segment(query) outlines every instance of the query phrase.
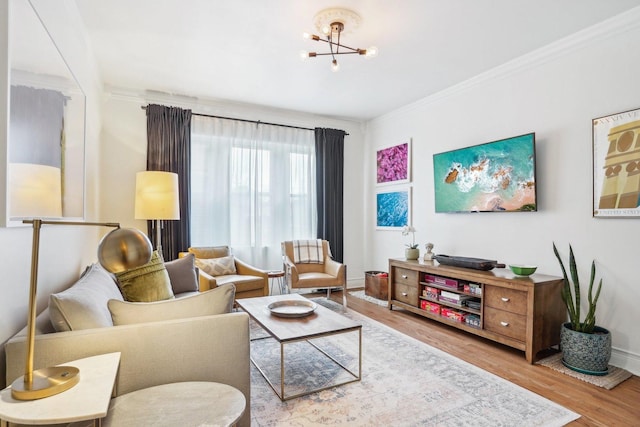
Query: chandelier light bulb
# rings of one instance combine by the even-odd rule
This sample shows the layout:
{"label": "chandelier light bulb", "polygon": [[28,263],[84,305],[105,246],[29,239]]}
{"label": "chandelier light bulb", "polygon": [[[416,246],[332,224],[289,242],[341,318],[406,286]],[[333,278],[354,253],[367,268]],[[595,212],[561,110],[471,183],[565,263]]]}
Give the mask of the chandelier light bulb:
{"label": "chandelier light bulb", "polygon": [[376,57],[378,54],[378,48],[374,46],[372,46],[367,49],[366,48],[366,52],[365,56],[368,57]]}
{"label": "chandelier light bulb", "polygon": [[309,58],[309,53],[307,51],[303,50],[301,51],[300,52],[300,58],[303,62],[304,61],[308,58]]}
{"label": "chandelier light bulb", "polygon": [[323,34],[328,35],[331,33],[331,25],[329,24],[327,24],[323,26],[322,29]]}
{"label": "chandelier light bulb", "polygon": [[305,32],[304,34],[303,32],[303,38],[312,40],[316,41],[320,40],[320,37],[316,35]]}
{"label": "chandelier light bulb", "polygon": [[332,62],[331,69],[334,72],[338,72],[340,68],[340,66],[337,61],[337,60],[334,59]]}

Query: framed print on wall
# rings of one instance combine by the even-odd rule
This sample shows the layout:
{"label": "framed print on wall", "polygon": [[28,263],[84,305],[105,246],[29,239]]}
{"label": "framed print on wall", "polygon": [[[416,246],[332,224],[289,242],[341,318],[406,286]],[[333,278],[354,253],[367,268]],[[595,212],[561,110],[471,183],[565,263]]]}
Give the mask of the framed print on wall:
{"label": "framed print on wall", "polygon": [[378,150],[376,156],[377,160],[376,171],[377,175],[376,182],[377,185],[409,183],[411,179],[411,140],[403,143]]}
{"label": "framed print on wall", "polygon": [[399,229],[411,223],[411,187],[397,190],[381,191],[376,194],[376,228],[381,230],[388,229]]}
{"label": "framed print on wall", "polygon": [[594,119],[592,123],[593,147],[593,217],[640,217],[640,108]]}
{"label": "framed print on wall", "polygon": [[535,132],[454,150],[433,155],[435,209],[436,213],[466,212],[536,212],[537,208]]}

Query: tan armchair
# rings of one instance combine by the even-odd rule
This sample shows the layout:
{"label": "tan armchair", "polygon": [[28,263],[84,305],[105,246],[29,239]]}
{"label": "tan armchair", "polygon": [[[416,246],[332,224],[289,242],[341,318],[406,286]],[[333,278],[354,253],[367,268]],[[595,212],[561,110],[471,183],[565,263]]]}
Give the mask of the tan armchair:
{"label": "tan armchair", "polygon": [[346,265],[333,260],[330,256],[329,242],[322,239],[322,246],[324,257],[321,263],[297,262],[293,261],[297,259],[294,255],[294,241],[288,241],[282,242],[282,249],[285,272],[285,279],[289,289],[304,288],[326,288],[328,299],[332,288],[341,287],[343,295],[343,305],[347,307],[346,294],[347,283],[346,276]]}
{"label": "tan armchair", "polygon": [[[267,272],[257,268],[253,267],[234,256],[235,273],[217,275],[211,274],[211,270],[208,272],[199,266],[199,290],[202,292],[226,284],[231,283],[235,284],[236,290],[236,299],[254,297],[269,296],[269,285]],[[178,255],[181,257],[188,253],[193,253],[196,258],[196,265],[201,264],[198,261],[228,257],[232,255],[228,246],[216,246],[214,247],[190,247],[187,253],[183,252]]]}

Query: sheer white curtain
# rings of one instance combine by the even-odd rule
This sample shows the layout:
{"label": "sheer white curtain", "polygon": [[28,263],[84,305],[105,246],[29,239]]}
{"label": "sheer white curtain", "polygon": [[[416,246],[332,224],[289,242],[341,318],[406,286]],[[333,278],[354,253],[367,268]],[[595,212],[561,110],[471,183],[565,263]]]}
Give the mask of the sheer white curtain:
{"label": "sheer white curtain", "polygon": [[192,121],[191,162],[191,246],[229,245],[239,258],[260,268],[271,269],[282,268],[280,244],[283,240],[315,238],[317,221],[316,202],[314,131],[193,115]]}

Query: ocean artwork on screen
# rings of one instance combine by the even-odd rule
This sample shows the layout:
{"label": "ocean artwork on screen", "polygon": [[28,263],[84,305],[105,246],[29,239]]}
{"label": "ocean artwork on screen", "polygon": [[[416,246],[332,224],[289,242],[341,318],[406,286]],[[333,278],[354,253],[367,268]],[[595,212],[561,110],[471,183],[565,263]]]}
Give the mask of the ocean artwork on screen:
{"label": "ocean artwork on screen", "polygon": [[435,209],[437,213],[458,212],[510,212],[537,211],[536,194],[535,132],[523,135],[433,155],[433,163],[435,190]]}
{"label": "ocean artwork on screen", "polygon": [[397,191],[382,192],[376,193],[376,227],[379,229],[391,229],[400,228],[410,224],[410,211],[411,195],[410,188]]}

